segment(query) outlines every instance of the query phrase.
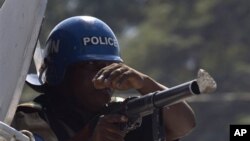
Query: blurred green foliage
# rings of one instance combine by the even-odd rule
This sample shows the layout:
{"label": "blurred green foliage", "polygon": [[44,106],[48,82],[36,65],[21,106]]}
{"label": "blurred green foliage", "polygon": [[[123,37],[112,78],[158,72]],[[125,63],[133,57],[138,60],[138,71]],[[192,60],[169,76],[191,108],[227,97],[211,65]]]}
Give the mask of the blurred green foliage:
{"label": "blurred green foliage", "polygon": [[250,29],[250,1],[242,0],[158,0],[151,1],[147,0],[128,0],[124,1],[108,0],[103,1],[93,0],[49,0],[40,40],[44,43],[51,29],[60,21],[68,17],[78,15],[89,15],[98,17],[107,23],[113,30],[119,39],[123,57],[126,63],[149,75],[168,86],[172,86],[195,78],[198,69],[203,68],[209,72],[214,76],[218,84],[218,92],[242,92],[250,90],[249,84],[250,72],[250,57],[249,59],[250,43],[249,37]]}

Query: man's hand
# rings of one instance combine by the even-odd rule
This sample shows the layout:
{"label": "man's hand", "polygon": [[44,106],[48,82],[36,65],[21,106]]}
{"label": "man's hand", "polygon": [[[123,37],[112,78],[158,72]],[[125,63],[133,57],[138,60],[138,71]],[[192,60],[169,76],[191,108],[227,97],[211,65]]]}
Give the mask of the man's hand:
{"label": "man's hand", "polygon": [[110,65],[101,69],[92,80],[94,84],[95,88],[99,89],[106,88],[110,88],[120,90],[127,90],[131,88],[138,89],[142,88],[144,85],[144,80],[146,76],[146,75],[139,72],[133,69],[122,63],[114,63]]}
{"label": "man's hand", "polygon": [[124,141],[125,133],[121,130],[117,124],[122,123],[126,123],[128,119],[124,116],[120,115],[104,115],[102,116],[101,116],[95,128],[93,135],[91,139],[91,141]]}

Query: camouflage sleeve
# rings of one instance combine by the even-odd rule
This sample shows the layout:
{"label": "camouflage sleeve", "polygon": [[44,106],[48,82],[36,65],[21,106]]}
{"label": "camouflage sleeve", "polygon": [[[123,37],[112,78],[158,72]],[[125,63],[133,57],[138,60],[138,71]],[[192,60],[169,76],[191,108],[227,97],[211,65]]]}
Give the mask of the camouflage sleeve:
{"label": "camouflage sleeve", "polygon": [[31,132],[36,141],[58,141],[58,140],[55,134],[47,123],[40,117],[38,112],[36,110],[25,107],[25,108],[21,110],[17,110],[17,111],[12,122],[11,126],[18,130],[23,131],[27,131]]}

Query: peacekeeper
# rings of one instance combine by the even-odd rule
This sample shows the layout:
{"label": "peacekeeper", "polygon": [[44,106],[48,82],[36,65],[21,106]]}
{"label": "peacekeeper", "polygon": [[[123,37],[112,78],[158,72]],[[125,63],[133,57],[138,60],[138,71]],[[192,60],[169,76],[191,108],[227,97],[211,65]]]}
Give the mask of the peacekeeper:
{"label": "peacekeeper", "polygon": [[[125,91],[130,89],[134,89],[141,95],[145,95],[151,92],[167,89],[169,89],[150,77],[126,65],[120,56],[120,51],[117,39],[110,27],[99,19],[89,16],[75,16],[62,21],[52,30],[46,42],[45,52],[43,63],[40,67],[37,78],[41,84],[37,85],[33,79],[27,79],[27,83],[33,88],[44,93],[34,99],[31,104],[21,104],[18,108],[12,126],[19,130],[28,130],[32,133],[36,141],[139,141],[153,141],[152,132],[152,116],[143,117],[141,126],[129,132],[124,132],[117,124],[127,123],[128,119],[125,115],[117,114],[100,114],[105,106],[112,101],[112,97],[115,90]],[[171,106],[163,108],[160,115],[162,116],[165,138],[166,141],[176,141],[188,134],[195,127],[195,119],[193,111],[185,101],[183,101]]]}

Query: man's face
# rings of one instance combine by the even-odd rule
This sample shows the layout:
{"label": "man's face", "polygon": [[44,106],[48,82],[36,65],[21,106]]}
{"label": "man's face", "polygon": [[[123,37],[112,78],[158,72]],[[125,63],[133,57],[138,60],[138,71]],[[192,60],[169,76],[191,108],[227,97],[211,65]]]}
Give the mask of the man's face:
{"label": "man's face", "polygon": [[93,111],[97,111],[110,101],[113,91],[112,89],[108,88],[100,89],[96,89],[92,81],[93,77],[96,75],[99,70],[111,64],[113,62],[97,61],[90,61],[88,62],[83,62],[75,64],[69,67],[69,68],[66,75],[67,85],[69,85],[70,91],[71,93],[69,95],[74,97],[76,100],[78,105],[86,109],[87,110]]}

